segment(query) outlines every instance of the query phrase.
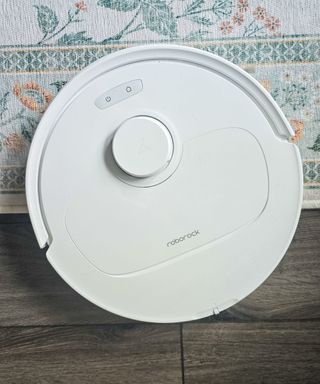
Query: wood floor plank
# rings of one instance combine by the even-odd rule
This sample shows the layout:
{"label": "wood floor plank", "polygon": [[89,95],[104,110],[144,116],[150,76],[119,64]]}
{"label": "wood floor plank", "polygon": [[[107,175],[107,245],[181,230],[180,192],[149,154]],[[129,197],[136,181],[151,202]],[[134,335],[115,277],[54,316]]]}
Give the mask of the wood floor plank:
{"label": "wood floor plank", "polygon": [[101,309],[84,299],[66,284],[53,269],[48,262],[45,255],[45,250],[40,250],[37,243],[30,223],[11,222],[10,224],[0,224],[0,326],[26,325],[52,325],[75,324],[107,324],[128,322],[126,318],[119,317]]}
{"label": "wood floor plank", "polygon": [[[6,222],[0,225],[0,326],[23,325],[99,324],[118,323],[128,322],[129,320],[113,315],[98,308],[81,297],[76,293],[59,277],[46,260],[45,251],[38,248],[30,222],[15,221],[15,215],[10,215],[11,219],[7,215]],[[301,218],[297,232],[291,246],[282,262],[264,284],[243,301],[219,315],[205,319],[206,322],[226,320],[231,321],[247,321],[320,319],[320,210],[307,210],[302,212]]]}
{"label": "wood floor plank", "polygon": [[29,223],[30,221],[29,215],[27,214],[0,214],[0,224],[22,223]]}
{"label": "wood floor plank", "polygon": [[309,322],[252,323],[202,323],[184,324],[183,329],[184,372],[185,384],[263,384],[292,384],[299,383],[318,384],[320,375],[320,322],[316,321]]}
{"label": "wood floor plank", "polygon": [[114,384],[173,383],[181,383],[181,368],[179,326],[175,325],[152,325],[133,324],[129,325],[36,327],[0,328],[0,382],[8,384],[61,383],[103,383]]}

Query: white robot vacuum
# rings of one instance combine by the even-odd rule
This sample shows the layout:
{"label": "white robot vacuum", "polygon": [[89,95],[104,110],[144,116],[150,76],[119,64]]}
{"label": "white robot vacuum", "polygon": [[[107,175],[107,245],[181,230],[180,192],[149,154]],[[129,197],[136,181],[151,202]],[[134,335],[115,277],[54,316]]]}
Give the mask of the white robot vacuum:
{"label": "white robot vacuum", "polygon": [[40,247],[48,246],[47,253],[48,260],[63,279],[80,294],[102,308],[125,317],[152,322],[176,322],[196,319],[215,314],[235,304],[254,290],[270,275],[285,253],[292,239],[300,214],[302,199],[302,168],[298,149],[290,140],[294,133],[278,106],[260,84],[240,68],[217,56],[200,50],[175,45],[153,45],[126,49],[103,58],[86,68],[65,86],[44,114],[33,140],[27,166],[26,193],[31,220]]}

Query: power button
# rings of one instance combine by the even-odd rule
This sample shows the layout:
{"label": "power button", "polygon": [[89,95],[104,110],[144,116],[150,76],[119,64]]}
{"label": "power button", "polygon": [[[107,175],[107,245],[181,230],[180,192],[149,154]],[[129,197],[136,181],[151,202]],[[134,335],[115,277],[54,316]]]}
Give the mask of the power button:
{"label": "power button", "polygon": [[95,105],[100,109],[104,109],[109,107],[137,94],[142,91],[143,87],[142,80],[136,79],[125,83],[123,83],[111,89],[106,91],[98,97],[95,101]]}

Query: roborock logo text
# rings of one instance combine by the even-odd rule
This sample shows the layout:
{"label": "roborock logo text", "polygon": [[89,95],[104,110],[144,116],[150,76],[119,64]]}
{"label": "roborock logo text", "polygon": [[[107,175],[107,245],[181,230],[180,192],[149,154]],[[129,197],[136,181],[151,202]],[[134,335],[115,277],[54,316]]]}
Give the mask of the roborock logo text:
{"label": "roborock logo text", "polygon": [[179,243],[183,242],[188,239],[189,239],[201,234],[200,233],[199,230],[194,230],[194,231],[184,235],[178,238],[172,240],[167,243],[167,247],[173,246]]}

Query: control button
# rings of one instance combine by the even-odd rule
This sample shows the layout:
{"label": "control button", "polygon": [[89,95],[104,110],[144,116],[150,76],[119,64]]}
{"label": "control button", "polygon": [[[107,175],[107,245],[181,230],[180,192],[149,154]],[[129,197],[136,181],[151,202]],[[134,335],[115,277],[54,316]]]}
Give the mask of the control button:
{"label": "control button", "polygon": [[144,178],[152,176],[157,173],[166,168],[172,158],[173,150],[173,143],[172,138],[166,126],[157,119],[147,116],[135,116],[123,122],[115,133],[112,143],[112,150],[114,158],[119,167],[125,172],[130,175],[139,178]]}
{"label": "control button", "polygon": [[143,83],[140,79],[136,79],[119,85],[113,88],[108,90],[101,95],[95,100],[95,104],[98,108],[103,109],[107,108],[137,94],[142,91],[143,87]]}

